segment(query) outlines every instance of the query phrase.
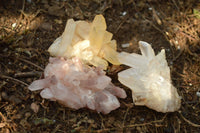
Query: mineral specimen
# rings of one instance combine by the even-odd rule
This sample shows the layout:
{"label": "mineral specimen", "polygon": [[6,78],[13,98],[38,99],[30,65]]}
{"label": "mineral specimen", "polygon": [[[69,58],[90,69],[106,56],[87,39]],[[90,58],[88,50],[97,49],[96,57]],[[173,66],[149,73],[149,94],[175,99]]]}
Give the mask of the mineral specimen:
{"label": "mineral specimen", "polygon": [[155,56],[154,50],[152,49],[151,45],[145,42],[141,41],[140,40],[139,44],[142,55],[137,54],[133,53],[131,54],[123,52],[118,55],[120,63],[130,66],[132,68],[130,68],[119,73],[118,74],[119,81],[123,84],[128,87],[132,90],[132,97],[135,104],[136,105],[144,105],[159,112],[172,112],[178,110],[180,107],[180,98],[175,87],[171,84],[170,71],[170,70],[167,63],[165,55],[165,50],[161,50],[159,54]]}
{"label": "mineral specimen", "polygon": [[73,19],[69,19],[67,22],[64,33],[60,37],[55,40],[48,50],[52,56],[63,57],[69,58],[76,57],[80,58],[84,63],[87,63],[106,69],[108,65],[107,61],[115,65],[119,65],[120,64],[117,57],[116,46],[116,42],[115,40],[111,40],[113,35],[113,34],[107,31],[106,30],[106,23],[104,17],[101,15],[97,15],[94,19],[92,23],[91,23],[84,21],[74,21]]}
{"label": "mineral specimen", "polygon": [[100,68],[93,68],[82,64],[78,58],[68,59],[67,60],[62,57],[58,57],[54,58],[50,57],[49,62],[45,69],[44,74],[44,79],[37,80],[32,83],[28,88],[32,91],[43,89],[40,93],[41,97],[55,101],[57,101],[66,106],[75,109],[79,109],[85,107],[106,114],[113,110],[114,110],[120,106],[120,104],[116,96],[121,98],[125,98],[126,94],[124,90],[120,88],[113,85],[110,78],[106,76],[104,71]]}

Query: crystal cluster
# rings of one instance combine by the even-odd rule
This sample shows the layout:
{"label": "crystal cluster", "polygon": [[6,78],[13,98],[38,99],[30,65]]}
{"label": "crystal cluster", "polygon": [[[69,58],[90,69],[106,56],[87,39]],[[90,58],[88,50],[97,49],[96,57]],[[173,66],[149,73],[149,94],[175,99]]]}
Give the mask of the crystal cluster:
{"label": "crystal cluster", "polygon": [[126,94],[124,90],[120,88],[113,85],[110,78],[106,76],[104,71],[100,68],[93,68],[82,64],[78,58],[68,59],[67,60],[61,57],[56,57],[54,58],[50,57],[49,62],[45,69],[44,74],[44,79],[37,80],[32,83],[28,88],[32,91],[39,90],[43,89],[40,93],[41,97],[55,101],[57,101],[66,106],[75,109],[79,109],[85,107],[106,114],[113,110],[114,110],[120,106],[120,104],[116,96],[121,98],[125,98]]}
{"label": "crystal cluster", "polygon": [[119,65],[120,64],[117,57],[116,47],[116,42],[115,40],[111,40],[113,35],[113,34],[107,31],[106,30],[107,26],[104,17],[101,15],[96,15],[94,19],[92,23],[91,23],[84,21],[74,21],[73,19],[69,19],[66,25],[64,33],[58,38],[53,43],[48,50],[52,56],[57,56],[69,58],[76,57],[80,58],[84,63],[88,63],[95,66],[102,67],[100,68],[106,69],[108,65],[108,61],[113,64],[115,65]]}
{"label": "crystal cluster", "polygon": [[[159,112],[172,112],[178,110],[180,107],[180,98],[175,87],[171,84],[170,71],[165,56],[165,50],[163,50],[156,56],[150,44],[140,41],[139,44],[142,55],[133,53],[131,54],[125,52],[119,53],[116,52],[117,46],[116,41],[112,39],[113,34],[105,30],[107,27],[104,17],[101,15],[96,15],[92,23],[85,21],[75,21],[71,19],[68,20],[63,34],[55,40],[48,50],[54,58],[50,57],[49,62],[44,71],[44,79],[34,81],[28,88],[33,91],[37,90],[41,90],[40,95],[44,98],[59,102],[68,107],[75,109],[79,109],[85,107],[106,114],[116,109],[121,105],[116,97],[125,98],[126,94],[124,90],[111,84],[111,78],[107,77],[102,69],[106,70],[109,62],[115,65],[125,64],[132,67],[117,74],[120,82],[128,87],[132,90],[132,95],[135,105],[144,105]],[[88,66],[88,64],[95,66],[93,67]]]}
{"label": "crystal cluster", "polygon": [[172,112],[178,110],[180,107],[180,98],[175,87],[171,84],[170,71],[165,56],[165,50],[162,50],[159,54],[155,56],[154,50],[152,49],[151,45],[145,42],[141,41],[140,40],[139,44],[142,55],[137,54],[133,53],[131,54],[123,52],[118,55],[120,63],[130,66],[132,68],[130,68],[119,73],[118,74],[118,78],[121,83],[128,87],[132,90],[132,95],[135,105],[144,105],[159,112]]}

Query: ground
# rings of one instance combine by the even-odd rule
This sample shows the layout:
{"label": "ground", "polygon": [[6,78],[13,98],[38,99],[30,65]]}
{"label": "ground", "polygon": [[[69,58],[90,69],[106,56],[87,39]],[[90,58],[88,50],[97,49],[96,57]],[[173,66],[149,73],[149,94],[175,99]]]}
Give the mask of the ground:
{"label": "ground", "polygon": [[[196,133],[200,132],[200,57],[200,2],[197,0],[169,0],[165,1],[159,0],[142,0],[138,1],[134,0],[61,0],[2,0],[0,3],[0,83],[0,131],[4,133],[15,132],[75,132],[147,132],[170,133],[189,132]],[[39,92],[31,92],[26,87],[33,81],[40,78],[50,55],[47,51],[48,48],[56,38],[62,34],[67,20],[70,18],[77,20],[83,20],[92,21],[96,14],[102,14],[105,16],[108,30],[114,34],[113,39],[116,39],[118,44],[118,51],[123,51],[139,53],[138,44],[139,39],[151,43],[157,54],[163,47],[166,51],[167,60],[171,71],[172,83],[176,87],[181,98],[181,107],[178,111],[170,113],[159,113],[146,107],[140,106],[135,106],[132,101],[131,93],[130,89],[120,84],[117,78],[117,73],[126,67],[122,65],[117,67],[110,66],[106,74],[111,77],[114,84],[125,89],[128,96],[126,99],[120,99],[121,107],[109,114],[105,115],[87,109],[73,110],[63,106],[58,103],[40,98]],[[31,110],[31,103],[40,109],[38,110]],[[126,43],[130,43],[130,47],[124,48],[121,46]]]}

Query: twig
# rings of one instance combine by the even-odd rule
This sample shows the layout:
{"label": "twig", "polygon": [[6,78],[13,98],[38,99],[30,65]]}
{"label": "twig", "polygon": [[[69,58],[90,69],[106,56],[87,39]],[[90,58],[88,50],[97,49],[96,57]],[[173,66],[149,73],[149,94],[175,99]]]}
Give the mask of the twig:
{"label": "twig", "polygon": [[4,107],[9,103],[7,102],[6,101],[3,105],[2,103],[2,101],[1,104],[0,109]]}
{"label": "twig", "polygon": [[164,121],[167,115],[166,113],[165,115],[162,119],[149,122],[145,123],[139,124],[128,125],[121,128],[117,127],[113,128],[109,128],[100,130],[97,130],[97,132],[109,131],[114,130],[121,130],[125,128],[129,128],[141,126],[151,125],[155,123],[159,123]]}
{"label": "twig", "polygon": [[101,126],[103,127],[103,131],[105,128],[104,124],[103,119],[100,113],[99,114],[99,115],[101,119]]}
{"label": "twig", "polygon": [[[21,13],[19,18],[17,22],[16,29],[18,28],[22,20],[22,13]],[[20,10],[24,11],[25,5],[25,0],[23,0],[23,1],[22,9]]]}
{"label": "twig", "polygon": [[20,83],[26,86],[30,86],[28,84],[24,82],[14,78],[8,76],[2,75],[0,75],[0,78],[6,79],[10,79]]}
{"label": "twig", "polygon": [[172,0],[172,1],[177,9],[180,14],[180,10],[178,6],[174,0]]}
{"label": "twig", "polygon": [[45,70],[41,67],[25,59],[19,58],[17,56],[17,59],[32,65],[38,68],[43,71]]}
{"label": "twig", "polygon": [[183,52],[183,50],[181,50],[177,55],[177,56],[172,59],[172,63],[173,62],[180,57],[180,56]]}
{"label": "twig", "polygon": [[24,10],[20,10],[21,14],[25,15],[24,16],[28,21],[29,24],[40,12],[44,12],[44,13],[48,12],[43,9],[38,9],[35,14],[32,15],[30,14],[25,13]]}
{"label": "twig", "polygon": [[24,12],[25,4],[25,0],[23,0],[22,12],[23,10]]}
{"label": "twig", "polygon": [[40,75],[42,73],[40,72],[36,71],[33,71],[29,72],[20,72],[15,74],[14,77],[33,77],[37,75]]}
{"label": "twig", "polygon": [[8,120],[7,119],[0,111],[0,115],[2,119],[4,122]]}
{"label": "twig", "polygon": [[170,45],[169,45],[172,52],[173,60],[175,58],[174,55],[173,49],[171,45],[171,43],[166,34],[159,28],[150,21],[148,19],[144,19],[149,23],[157,30],[162,34],[163,34],[163,35],[167,41],[168,41]]}
{"label": "twig", "polygon": [[123,126],[124,128],[124,124],[128,113],[130,108],[128,107],[124,116],[123,122]]}
{"label": "twig", "polygon": [[147,19],[144,20],[146,21],[150,24],[157,30],[162,34],[163,34],[163,35],[168,42],[170,42],[166,34],[159,28],[150,21]]}
{"label": "twig", "polygon": [[25,59],[19,58],[20,57],[15,57],[11,55],[5,55],[0,54],[0,56],[5,57],[9,57],[10,56],[11,58],[15,58],[22,61],[32,65],[43,71],[45,70],[41,67]]}
{"label": "twig", "polygon": [[59,123],[56,127],[57,128],[53,128],[55,129],[51,132],[54,133],[55,133],[60,129],[61,125]]}
{"label": "twig", "polygon": [[164,121],[167,115],[166,113],[165,115],[162,119],[149,122],[140,124],[129,125],[125,127],[127,128],[128,127],[144,126],[147,125],[152,125],[154,123],[159,123]]}
{"label": "twig", "polygon": [[116,34],[119,30],[121,27],[126,21],[129,17],[129,14],[127,14],[121,22],[117,28],[114,33]]}
{"label": "twig", "polygon": [[179,113],[180,115],[183,120],[194,127],[200,127],[200,125],[193,123],[185,118],[181,113],[180,111]]}
{"label": "twig", "polygon": [[181,31],[177,32],[189,38],[194,41],[198,40],[197,41],[199,40],[195,39],[195,37],[191,36],[193,35],[188,34],[183,31]]}

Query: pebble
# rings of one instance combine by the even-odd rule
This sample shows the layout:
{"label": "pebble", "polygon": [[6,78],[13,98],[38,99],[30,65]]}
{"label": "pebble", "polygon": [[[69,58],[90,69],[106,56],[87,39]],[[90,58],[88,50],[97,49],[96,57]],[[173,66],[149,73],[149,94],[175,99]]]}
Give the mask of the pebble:
{"label": "pebble", "polygon": [[121,44],[122,48],[126,48],[130,46],[130,44],[128,43],[124,43],[126,44]]}
{"label": "pebble", "polygon": [[121,13],[123,14],[122,15],[124,16],[128,13],[125,11]]}
{"label": "pebble", "polygon": [[151,12],[152,8],[151,7],[148,8]]}
{"label": "pebble", "polygon": [[43,22],[40,26],[40,29],[48,31],[51,31],[52,29],[52,25],[50,23],[46,22],[44,24]]}
{"label": "pebble", "polygon": [[15,23],[13,23],[12,26],[12,28],[15,28],[17,24]]}
{"label": "pebble", "polygon": [[144,118],[140,118],[140,120],[142,123],[145,119]]}
{"label": "pebble", "polygon": [[200,97],[200,92],[198,90],[196,93],[197,97]]}
{"label": "pebble", "polygon": [[39,110],[39,105],[35,104],[37,103],[32,103],[31,106],[31,108],[36,114]]}

